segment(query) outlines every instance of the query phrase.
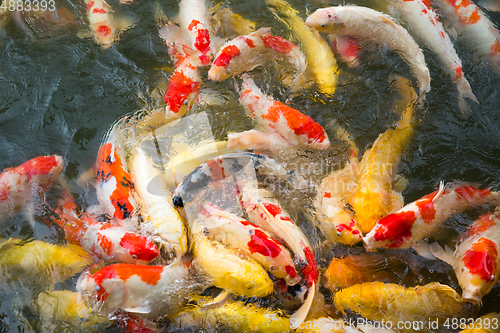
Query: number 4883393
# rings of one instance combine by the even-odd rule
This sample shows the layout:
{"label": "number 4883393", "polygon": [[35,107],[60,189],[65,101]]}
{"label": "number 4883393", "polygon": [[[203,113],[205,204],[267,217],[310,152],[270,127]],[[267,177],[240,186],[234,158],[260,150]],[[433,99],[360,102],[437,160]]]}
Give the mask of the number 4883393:
{"label": "number 4883393", "polygon": [[56,9],[54,0],[4,0],[0,6],[0,10],[13,12],[14,11],[55,11]]}

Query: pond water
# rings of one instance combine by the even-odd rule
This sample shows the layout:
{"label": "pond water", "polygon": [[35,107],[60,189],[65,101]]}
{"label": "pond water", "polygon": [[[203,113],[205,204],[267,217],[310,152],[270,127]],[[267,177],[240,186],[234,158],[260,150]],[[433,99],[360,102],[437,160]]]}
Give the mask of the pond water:
{"label": "pond water", "polygon": [[[41,155],[61,155],[66,163],[63,178],[79,201],[86,206],[98,204],[92,187],[77,187],[77,179],[93,167],[101,140],[112,123],[121,116],[142,109],[155,109],[164,105],[162,97],[173,69],[173,62],[158,32],[159,7],[167,17],[174,18],[178,10],[178,1],[136,1],[129,5],[120,4],[117,0],[108,0],[118,16],[135,24],[122,33],[116,45],[104,50],[97,45],[87,32],[84,1],[59,0],[55,4],[62,20],[20,25],[19,20],[9,20],[0,35],[0,169],[19,165],[29,159]],[[471,112],[468,118],[461,117],[456,101],[456,89],[434,55],[422,45],[431,76],[431,90],[424,105],[418,112],[421,120],[400,164],[399,172],[410,181],[403,195],[407,203],[435,190],[440,182],[468,182],[500,191],[500,76],[474,58],[474,53],[463,44],[455,43],[456,49],[463,62],[464,72],[480,104],[469,103]],[[406,64],[396,55],[385,49],[364,56],[359,67],[352,69],[339,61],[340,71],[337,90],[331,95],[322,94],[313,88],[294,94],[275,79],[276,68],[261,68],[254,71],[260,85],[265,92],[311,116],[332,134],[335,126],[340,125],[350,133],[362,153],[377,137],[398,120],[391,107],[394,95],[388,80],[391,75],[398,74],[413,79]],[[212,83],[206,76],[207,68],[202,68],[204,103],[197,104],[191,112],[207,112],[215,138],[223,140],[228,133],[252,128],[252,124],[238,103],[233,79]],[[0,332],[37,332],[45,330],[31,304],[35,296],[47,286],[35,283],[27,284],[20,278],[0,283]],[[37,239],[52,243],[63,243],[62,235],[38,220],[32,228],[27,215],[21,213],[2,220],[0,238]],[[273,34],[294,40],[285,23],[276,19],[263,0],[236,1],[219,2],[245,18],[256,22],[257,27],[273,27]],[[415,268],[416,276],[408,285],[438,280],[460,290],[453,274],[448,266],[430,264],[405,251]],[[315,179],[336,168],[346,157],[346,146],[332,137],[332,147],[325,151],[303,151],[300,156],[323,165]],[[361,252],[362,248],[329,247],[320,249],[317,233],[302,216],[304,229],[316,247],[318,261],[324,269],[333,255]],[[339,1],[315,0],[289,0],[290,4],[305,18],[317,8],[343,4]],[[454,237],[469,223],[468,215],[459,215],[447,224],[446,231]],[[485,298],[481,314],[500,309],[498,286]],[[285,203],[293,211],[301,204],[307,204],[313,193],[295,193]],[[58,283],[57,288],[74,288],[76,277]],[[354,0],[352,4],[375,7],[375,3],[366,0]],[[500,25],[500,14],[490,13],[491,20]],[[73,326],[59,327],[62,331],[77,331]],[[220,1],[206,1],[211,7]]]}

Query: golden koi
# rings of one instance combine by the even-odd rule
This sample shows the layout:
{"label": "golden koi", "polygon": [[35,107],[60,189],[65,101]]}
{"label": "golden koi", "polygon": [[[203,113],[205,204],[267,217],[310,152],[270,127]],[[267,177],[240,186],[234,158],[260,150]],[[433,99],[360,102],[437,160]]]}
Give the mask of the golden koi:
{"label": "golden koi", "polygon": [[432,254],[451,265],[454,270],[462,290],[462,298],[473,303],[480,303],[483,296],[489,293],[493,287],[498,281],[500,273],[500,260],[499,256],[500,246],[500,213],[487,213],[478,218],[461,238],[461,242],[454,252],[444,250],[436,243],[431,244],[430,250]]}
{"label": "golden koi", "polygon": [[[422,322],[417,330],[423,330],[429,322],[450,317],[458,317],[466,312],[469,307],[468,303],[462,300],[457,292],[448,286],[435,282],[422,286],[407,288],[397,284],[387,284],[380,282],[371,282],[367,283],[357,284],[337,292],[334,296],[335,307],[344,314],[349,310],[354,312],[369,320],[390,322],[395,328],[398,322]],[[415,330],[402,329],[401,332],[414,332]]]}
{"label": "golden koi", "polygon": [[321,92],[328,94],[333,94],[336,88],[338,72],[337,63],[328,43],[314,29],[310,29],[299,15],[297,11],[290,6],[285,0],[266,0],[267,5],[274,7],[279,14],[274,15],[279,18],[280,14],[283,18],[282,19],[291,31],[294,36],[298,41],[305,53],[306,59],[309,65],[315,81]]}
{"label": "golden koi", "polygon": [[[133,150],[130,166],[130,170],[132,179],[135,186],[135,194],[140,207],[140,214],[143,220],[140,226],[140,230],[149,235],[155,241],[160,244],[161,249],[166,250],[169,258],[175,258],[180,259],[187,251],[187,231],[183,220],[176,209],[172,206],[172,196],[166,187],[164,179],[161,175],[161,171],[154,166],[152,161],[141,148],[137,147]],[[152,193],[150,187],[154,184],[158,190]]]}
{"label": "golden koi", "polygon": [[354,6],[338,6],[318,9],[306,19],[306,24],[311,27],[316,29],[321,32],[330,33],[337,33],[359,39],[373,41],[397,52],[408,64],[413,73],[418,80],[419,92],[421,96],[430,91],[430,75],[425,60],[424,54],[407,30],[398,24],[389,16],[366,7]]}

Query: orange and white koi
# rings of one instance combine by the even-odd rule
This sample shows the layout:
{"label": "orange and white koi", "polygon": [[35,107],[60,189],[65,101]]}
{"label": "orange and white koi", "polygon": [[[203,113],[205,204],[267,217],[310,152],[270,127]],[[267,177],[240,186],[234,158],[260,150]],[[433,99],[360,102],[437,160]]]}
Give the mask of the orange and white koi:
{"label": "orange and white koi", "polygon": [[418,81],[421,96],[430,91],[430,75],[426,64],[424,55],[422,51],[411,35],[400,25],[395,22],[391,17],[387,15],[369,8],[358,6],[337,6],[319,9],[310,15],[306,20],[307,25],[321,32],[328,33],[338,33],[342,35],[354,37],[359,40],[372,41],[398,53],[407,63]]}
{"label": "orange and white koi", "polygon": [[191,48],[199,53],[198,58],[201,65],[208,65],[211,60],[210,34],[206,26],[207,20],[205,0],[181,0],[179,4],[179,24],[182,30],[188,34]]}
{"label": "orange and white koi", "polygon": [[291,7],[289,3],[284,0],[266,0],[266,4],[273,7],[272,10],[276,17],[285,23],[285,24],[291,31],[294,37],[298,40],[301,47],[305,54],[309,69],[313,76],[314,80],[322,93],[331,94],[335,93],[338,76],[338,68],[336,60],[328,43],[317,31],[308,27],[295,9]]}
{"label": "orange and white koi", "polygon": [[[135,194],[140,207],[140,213],[142,220],[140,226],[140,230],[151,237],[155,241],[160,244],[161,248],[167,251],[168,257],[173,258],[181,258],[187,251],[187,231],[182,218],[172,204],[172,196],[166,187],[164,179],[161,175],[161,171],[154,166],[152,161],[141,148],[136,147],[132,154],[130,165],[130,171],[135,187]],[[153,194],[147,187],[154,183],[159,192]]]}
{"label": "orange and white koi", "polygon": [[487,189],[480,189],[467,185],[457,186],[446,189],[442,183],[439,189],[413,202],[406,205],[398,211],[379,220],[374,227],[363,239],[367,250],[373,250],[379,248],[409,248],[415,246],[418,242],[431,235],[450,216],[487,203],[500,204],[500,192],[492,192]]}
{"label": "orange and white koi", "polygon": [[316,122],[310,117],[291,107],[278,101],[275,101],[272,97],[264,95],[247,74],[242,74],[243,82],[240,91],[240,96],[239,101],[245,108],[249,116],[257,122],[259,130],[253,130],[240,133],[232,133],[228,134],[227,148],[234,148],[279,149],[298,147],[308,147],[316,149],[324,149],[329,147],[330,143],[327,134],[321,125]]}
{"label": "orange and white koi", "polygon": [[[169,52],[175,60],[175,70],[170,79],[170,83],[164,96],[166,107],[164,117],[168,120],[179,118],[191,110],[199,94],[202,83],[201,77],[198,71],[200,61],[195,59],[196,53],[187,45],[187,41],[183,37],[182,32],[179,27],[171,24],[162,28],[159,33],[166,43],[169,48]],[[164,121],[155,127],[158,127],[167,123]]]}
{"label": "orange and white koi", "polygon": [[459,106],[463,113],[467,111],[467,107],[464,96],[478,103],[477,99],[472,91],[468,81],[463,75],[462,63],[456,52],[452,42],[433,8],[429,6],[428,2],[421,0],[391,0],[387,2],[396,9],[403,21],[407,23],[409,31],[416,40],[424,44],[432,51],[436,54],[440,62],[455,84],[459,93]]}
{"label": "orange and white koi", "polygon": [[296,73],[301,74],[306,70],[306,62],[305,57],[298,46],[279,36],[272,36],[270,28],[262,28],[250,34],[237,37],[223,45],[217,54],[208,73],[209,79],[217,81],[221,81],[233,76],[249,71],[264,64],[268,60],[269,56],[274,57],[284,57],[295,69]]}
{"label": "orange and white koi", "polygon": [[441,11],[446,17],[451,19],[452,25],[459,35],[470,48],[473,49],[475,54],[479,60],[484,61],[490,65],[490,67],[498,73],[500,73],[500,32],[481,9],[469,0],[437,0]]}
{"label": "orange and white koi", "polygon": [[473,303],[480,303],[483,296],[489,293],[493,287],[498,281],[500,273],[500,261],[499,257],[500,245],[500,215],[497,213],[488,213],[481,216],[476,220],[465,234],[461,237],[461,241],[454,252],[444,250],[436,243],[431,244],[430,249],[432,254],[451,265],[453,267],[462,290],[462,298]]}
{"label": "orange and white koi", "polygon": [[121,263],[108,265],[93,273],[86,271],[80,276],[76,288],[92,308],[104,311],[113,311],[117,309],[132,313],[145,314],[153,318],[158,315],[167,316],[175,314],[187,300],[188,295],[194,287],[195,283],[187,279],[189,272],[188,268],[181,260],[167,266],[139,265]]}
{"label": "orange and white koi", "polygon": [[104,49],[109,48],[117,39],[117,30],[113,23],[113,17],[112,10],[105,0],[85,0],[87,17],[90,25],[91,30],[97,43]]}
{"label": "orange and white koi", "polygon": [[14,213],[24,206],[28,202],[32,199],[37,188],[43,191],[47,191],[58,178],[63,171],[64,167],[64,162],[62,157],[56,155],[52,156],[40,156],[32,159],[16,167],[5,169],[0,175],[0,216],[4,217]]}
{"label": "orange and white koi", "polygon": [[280,243],[271,237],[266,231],[252,223],[242,218],[221,209],[211,204],[207,204],[202,207],[204,217],[200,222],[206,229],[210,237],[228,246],[253,259],[260,264],[277,278],[282,278],[286,281],[288,285],[294,285],[300,282],[300,277],[297,272],[292,258],[290,252]]}

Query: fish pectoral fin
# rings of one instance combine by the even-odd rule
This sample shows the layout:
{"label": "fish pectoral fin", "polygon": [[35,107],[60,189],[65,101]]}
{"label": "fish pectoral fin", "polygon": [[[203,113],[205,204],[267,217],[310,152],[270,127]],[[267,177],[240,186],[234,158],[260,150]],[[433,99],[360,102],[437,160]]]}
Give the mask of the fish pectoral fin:
{"label": "fish pectoral fin", "polygon": [[454,256],[453,258],[453,253],[446,245],[446,250],[441,247],[437,242],[433,242],[435,243],[430,244],[429,249],[430,252],[437,258],[449,264],[449,265],[453,266]]}
{"label": "fish pectoral fin", "polygon": [[223,302],[231,296],[231,294],[229,291],[225,290],[221,291],[216,297],[206,303],[201,304],[201,307],[209,306],[218,304]]}
{"label": "fish pectoral fin", "polygon": [[123,308],[124,311],[132,313],[146,314],[151,312],[151,307],[149,306],[143,306],[141,307],[137,307]]}
{"label": "fish pectoral fin", "polygon": [[409,182],[407,178],[399,174],[396,174],[391,184],[393,190],[397,192],[403,192],[407,187]]}
{"label": "fish pectoral fin", "polygon": [[308,314],[312,304],[315,294],[316,289],[316,285],[313,283],[309,291],[309,293],[307,297],[305,302],[302,305],[295,313],[290,316],[290,326],[293,330],[294,329],[298,328],[305,320]]}
{"label": "fish pectoral fin", "polygon": [[396,23],[392,20],[384,16],[380,15],[380,17],[379,15],[380,19],[390,24],[394,27],[396,28],[398,27]]}
{"label": "fish pectoral fin", "polygon": [[432,202],[433,202],[443,194],[445,189],[444,181],[440,181],[438,193],[436,194],[432,200]]}
{"label": "fish pectoral fin", "polygon": [[[437,258],[430,249],[430,244],[422,240],[421,241],[417,241],[412,247],[417,253],[419,255],[429,260],[436,260]],[[436,245],[438,244],[436,243],[432,243]]]}

